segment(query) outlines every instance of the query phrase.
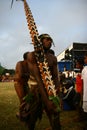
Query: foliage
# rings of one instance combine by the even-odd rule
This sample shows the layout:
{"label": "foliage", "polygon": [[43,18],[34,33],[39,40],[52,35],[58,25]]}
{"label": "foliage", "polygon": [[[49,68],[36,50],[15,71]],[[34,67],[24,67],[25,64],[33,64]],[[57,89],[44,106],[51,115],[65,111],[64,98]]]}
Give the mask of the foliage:
{"label": "foliage", "polygon": [[0,75],[5,75],[7,73],[11,74],[9,75],[14,75],[15,71],[14,69],[7,69],[3,67],[0,65]]}
{"label": "foliage", "polygon": [[2,75],[6,75],[4,74],[9,73],[10,75],[14,75],[15,71],[12,69],[4,69],[2,73]]}
{"label": "foliage", "polygon": [[49,100],[52,100],[56,107],[57,107],[56,110],[56,111],[60,112],[61,110],[60,104],[60,100],[58,96],[54,97],[55,96],[49,96]]}
{"label": "foliage", "polygon": [[5,68],[0,65],[0,74],[1,76]]}

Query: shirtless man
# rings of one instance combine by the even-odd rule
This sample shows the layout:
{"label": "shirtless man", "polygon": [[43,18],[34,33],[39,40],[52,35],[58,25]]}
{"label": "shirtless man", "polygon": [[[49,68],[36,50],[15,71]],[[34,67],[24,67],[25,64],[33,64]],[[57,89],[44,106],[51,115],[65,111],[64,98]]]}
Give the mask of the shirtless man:
{"label": "shirtless man", "polygon": [[[53,130],[61,130],[60,124],[59,113],[60,112],[56,111],[56,107],[54,103],[50,100],[49,101],[48,95],[47,93],[41,77],[39,69],[37,63],[35,53],[35,51],[28,53],[27,57],[27,61],[29,74],[29,85],[30,91],[28,95],[33,95],[30,97],[32,97],[29,103],[29,111],[28,109],[29,114],[27,119],[26,122],[28,126],[29,130],[34,130],[36,122],[38,118],[41,119],[43,110],[44,109],[49,119],[52,129]],[[53,54],[49,53],[49,49],[51,48],[53,40],[52,39],[48,34],[43,34],[39,36],[40,40],[40,42],[42,42],[44,50],[45,55],[48,62],[49,68],[52,75],[52,78],[54,82],[55,86],[58,91],[59,87],[58,76],[57,63],[57,59]],[[18,94],[17,88],[16,86],[16,91]],[[21,90],[20,93],[22,92]],[[24,95],[20,96],[21,97]]]}
{"label": "shirtless man", "polygon": [[[46,112],[48,117],[51,124],[52,130],[58,130],[62,129],[60,127],[59,112],[55,112],[55,107],[56,107],[53,102],[48,99],[48,96],[46,92],[45,87],[41,78],[40,73],[38,68],[36,59],[35,55],[35,51],[31,52],[28,55],[28,64],[30,75],[30,77],[33,77],[37,83],[38,84],[32,85],[31,83],[31,88],[33,88],[32,91],[35,91],[35,89],[37,90],[38,88],[38,91],[40,95],[39,95],[40,97],[39,98],[40,100],[39,101],[41,105],[41,101],[43,105],[44,103],[44,108]],[[53,40],[52,39],[48,34],[43,34],[39,36],[40,40],[40,42],[42,42],[44,50],[45,55],[48,62],[50,71],[52,75],[52,78],[54,82],[56,88],[58,91],[59,87],[58,76],[57,59],[56,56],[55,56],[49,52],[50,49],[52,45]],[[30,130],[34,130],[34,129],[37,118],[36,117],[36,120],[34,115],[35,123],[34,121],[31,122],[33,122],[32,126],[34,127],[32,128],[30,128],[30,123],[29,126]],[[37,113],[38,109],[38,108],[40,105],[37,105],[37,107],[34,113],[35,116],[35,113]],[[42,110],[41,108],[40,111]],[[37,99],[36,97],[35,99]]]}
{"label": "shirtless man", "polygon": [[17,62],[15,70],[15,75],[14,82],[15,80],[14,86],[18,96],[18,97],[20,101],[20,105],[23,101],[23,97],[24,97],[28,94],[29,90],[28,82],[29,76],[28,65],[27,60],[27,56],[29,52],[25,52],[27,53],[24,53],[23,58],[25,60]]}

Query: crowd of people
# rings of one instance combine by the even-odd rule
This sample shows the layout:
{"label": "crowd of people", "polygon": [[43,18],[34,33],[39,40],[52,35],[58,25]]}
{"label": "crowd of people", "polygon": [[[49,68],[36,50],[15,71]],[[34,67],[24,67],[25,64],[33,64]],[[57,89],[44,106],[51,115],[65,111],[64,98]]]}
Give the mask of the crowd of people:
{"label": "crowd of people", "polygon": [[[32,52],[26,52],[23,56],[24,60],[23,61],[19,61],[16,65],[15,72],[14,86],[20,102],[19,111],[16,115],[20,120],[25,122],[30,130],[34,130],[37,120],[42,118],[43,110],[45,111],[48,117],[52,130],[61,130],[60,117],[60,111],[57,111],[55,103],[51,100],[50,101],[44,85],[43,82],[37,63],[35,55],[35,51]],[[76,68],[77,68],[80,70],[77,76],[76,77],[76,81],[74,82],[71,78],[67,80],[67,78],[65,78],[65,76],[64,72],[62,76],[58,76],[57,59],[53,50],[51,50],[51,48],[53,40],[48,34],[42,34],[40,38],[41,43],[42,42],[44,50],[44,53],[46,57],[49,67],[55,87],[57,95],[60,99],[60,103],[59,104],[57,103],[62,110],[62,101],[66,101],[69,105],[77,109],[77,105],[79,109],[77,110],[80,111],[82,114],[82,116],[85,115],[85,117],[84,118],[87,119],[87,86],[86,88],[87,82],[87,52],[84,56],[84,64],[81,60],[77,60],[76,64]],[[40,53],[40,52],[41,51],[37,52]],[[80,118],[84,119],[83,118],[83,117]]]}
{"label": "crowd of people", "polygon": [[0,82],[14,82],[14,75],[10,75],[10,73],[7,73],[3,75],[0,75]]}
{"label": "crowd of people", "polygon": [[66,103],[71,107],[68,109],[76,109],[78,111],[79,119],[77,120],[87,120],[87,95],[86,97],[87,90],[87,86],[86,88],[87,82],[87,66],[86,68],[87,64],[87,51],[84,55],[84,56],[83,60],[82,58],[76,59],[75,66],[75,68],[79,71],[74,74],[75,77],[73,79],[73,75],[69,76],[69,71],[67,72],[68,74],[67,74],[64,72],[61,74],[60,79],[61,90],[63,102],[64,101],[68,102]]}

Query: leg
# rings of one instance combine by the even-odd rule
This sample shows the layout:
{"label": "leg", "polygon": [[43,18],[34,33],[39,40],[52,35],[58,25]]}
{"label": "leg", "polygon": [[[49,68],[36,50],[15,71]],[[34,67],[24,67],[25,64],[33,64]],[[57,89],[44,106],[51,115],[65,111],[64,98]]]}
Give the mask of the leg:
{"label": "leg", "polygon": [[42,104],[42,102],[40,98],[38,98],[40,99],[36,98],[32,100],[34,101],[33,102],[30,106],[30,114],[28,119],[26,123],[28,127],[29,130],[34,130],[35,128],[36,123],[38,119],[41,120],[42,116],[43,109]]}
{"label": "leg", "polygon": [[51,113],[53,114],[49,113],[49,112],[45,107],[45,111],[49,119],[50,124],[52,128],[52,130],[61,130],[60,119],[60,113],[54,113],[56,114]]}
{"label": "leg", "polygon": [[26,123],[29,130],[34,130],[35,128],[36,123],[37,121],[37,117],[36,119],[34,115],[34,118],[31,114],[31,117],[29,119]]}
{"label": "leg", "polygon": [[60,120],[60,116],[59,113],[55,113],[53,116],[53,117],[52,130],[61,130]]}

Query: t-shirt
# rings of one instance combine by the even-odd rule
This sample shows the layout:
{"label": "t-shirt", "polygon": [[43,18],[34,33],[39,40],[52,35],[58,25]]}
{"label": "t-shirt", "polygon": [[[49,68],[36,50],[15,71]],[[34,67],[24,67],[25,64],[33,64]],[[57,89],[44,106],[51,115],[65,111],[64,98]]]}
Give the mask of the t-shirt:
{"label": "t-shirt", "polygon": [[77,73],[79,74],[76,76],[76,92],[80,93],[82,96],[83,88],[83,81],[81,77],[81,73]]}
{"label": "t-shirt", "polygon": [[82,71],[82,75],[83,83],[83,101],[87,101],[87,66],[85,66]]}

